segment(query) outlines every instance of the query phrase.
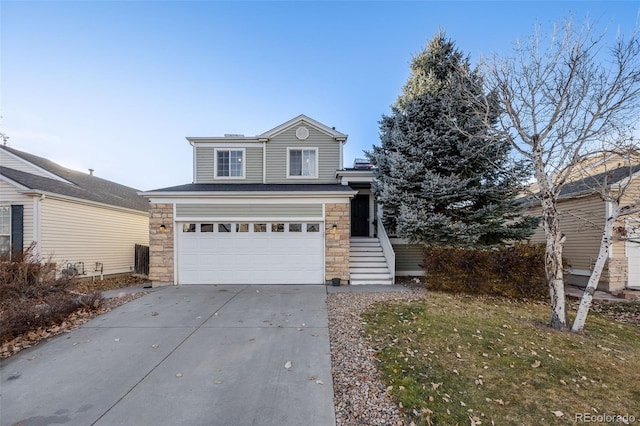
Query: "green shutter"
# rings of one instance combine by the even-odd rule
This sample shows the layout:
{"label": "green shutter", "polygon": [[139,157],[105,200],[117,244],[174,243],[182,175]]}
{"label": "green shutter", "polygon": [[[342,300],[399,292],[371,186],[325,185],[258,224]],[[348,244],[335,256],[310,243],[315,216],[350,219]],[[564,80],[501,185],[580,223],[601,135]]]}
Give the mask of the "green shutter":
{"label": "green shutter", "polygon": [[21,256],[23,251],[24,237],[24,205],[11,205],[11,257],[14,258],[17,256]]}

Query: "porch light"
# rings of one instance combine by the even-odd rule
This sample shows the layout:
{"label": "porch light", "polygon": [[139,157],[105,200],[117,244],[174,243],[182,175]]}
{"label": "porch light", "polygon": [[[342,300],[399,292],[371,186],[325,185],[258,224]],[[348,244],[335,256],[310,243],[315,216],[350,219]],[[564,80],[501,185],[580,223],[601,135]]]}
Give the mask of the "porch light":
{"label": "porch light", "polygon": [[167,231],[166,226],[163,224],[161,224],[159,229],[161,233],[166,233]]}

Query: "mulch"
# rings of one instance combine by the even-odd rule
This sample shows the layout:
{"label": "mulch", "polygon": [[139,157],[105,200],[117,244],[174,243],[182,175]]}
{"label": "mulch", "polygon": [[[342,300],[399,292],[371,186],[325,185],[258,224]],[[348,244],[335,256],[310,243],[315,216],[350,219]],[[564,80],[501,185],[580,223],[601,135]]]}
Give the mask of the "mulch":
{"label": "mulch", "polygon": [[[58,324],[54,324],[47,327],[38,327],[8,341],[0,342],[0,358],[7,358],[23,350],[60,334],[69,332],[97,316],[110,311],[116,307],[145,295],[145,291],[134,294],[121,294],[116,297],[104,299],[97,309],[79,309],[68,316],[65,320]],[[121,275],[107,278],[103,280],[83,279],[78,280],[69,290],[70,297],[74,297],[79,293],[83,294],[100,293],[105,291],[139,285],[150,282],[147,278],[134,275]]]}

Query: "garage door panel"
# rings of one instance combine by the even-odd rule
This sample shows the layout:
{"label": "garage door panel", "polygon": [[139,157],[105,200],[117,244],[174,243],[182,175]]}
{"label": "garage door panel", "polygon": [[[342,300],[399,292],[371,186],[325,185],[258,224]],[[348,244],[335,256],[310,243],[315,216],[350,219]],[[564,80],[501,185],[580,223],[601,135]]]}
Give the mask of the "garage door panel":
{"label": "garage door panel", "polygon": [[[322,284],[324,280],[324,239],[321,232],[310,233],[270,232],[180,232],[178,236],[178,283],[184,284]],[[196,230],[202,229],[197,223]],[[182,229],[182,225],[175,228]],[[250,223],[249,228],[254,229]]]}

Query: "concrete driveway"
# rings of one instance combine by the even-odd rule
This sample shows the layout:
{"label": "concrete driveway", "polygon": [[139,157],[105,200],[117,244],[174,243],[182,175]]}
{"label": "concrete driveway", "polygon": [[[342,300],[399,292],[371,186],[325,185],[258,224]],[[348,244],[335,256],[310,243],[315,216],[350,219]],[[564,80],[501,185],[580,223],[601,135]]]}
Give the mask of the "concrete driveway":
{"label": "concrete driveway", "polygon": [[324,286],[265,285],[261,286],[187,286],[162,288],[92,320],[78,329],[15,355],[1,364],[0,421],[2,425],[251,425],[335,425],[326,304],[326,290]]}

